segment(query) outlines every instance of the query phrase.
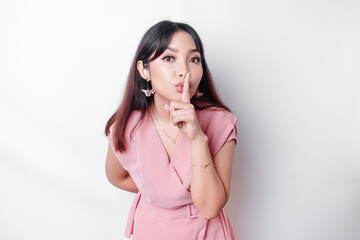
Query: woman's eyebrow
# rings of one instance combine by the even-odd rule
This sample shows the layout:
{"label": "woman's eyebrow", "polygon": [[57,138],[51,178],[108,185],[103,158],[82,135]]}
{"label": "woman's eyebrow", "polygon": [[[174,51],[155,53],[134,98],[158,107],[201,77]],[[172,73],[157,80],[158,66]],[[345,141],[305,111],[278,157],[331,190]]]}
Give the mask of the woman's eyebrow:
{"label": "woman's eyebrow", "polygon": [[[174,48],[170,47],[165,48],[167,49],[174,52],[178,52],[178,50]],[[198,52],[200,51],[196,49],[192,49],[188,51],[189,53]]]}

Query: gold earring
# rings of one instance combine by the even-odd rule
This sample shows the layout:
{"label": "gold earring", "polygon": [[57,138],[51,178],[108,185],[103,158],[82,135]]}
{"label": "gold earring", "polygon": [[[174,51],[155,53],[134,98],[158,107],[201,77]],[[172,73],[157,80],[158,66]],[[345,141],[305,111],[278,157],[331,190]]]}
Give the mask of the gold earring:
{"label": "gold earring", "polygon": [[202,96],[204,94],[198,91],[200,90],[198,88],[195,94],[195,98],[198,98]]}

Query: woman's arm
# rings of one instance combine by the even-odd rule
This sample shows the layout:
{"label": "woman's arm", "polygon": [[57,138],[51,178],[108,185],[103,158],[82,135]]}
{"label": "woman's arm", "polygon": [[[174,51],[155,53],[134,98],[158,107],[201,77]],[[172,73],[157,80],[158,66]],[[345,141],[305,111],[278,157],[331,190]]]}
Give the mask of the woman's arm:
{"label": "woman's arm", "polygon": [[123,168],[121,164],[118,160],[113,150],[109,143],[107,154],[105,168],[106,175],[110,183],[116,187],[117,187],[126,191],[136,193],[139,191],[136,185],[128,172]]}
{"label": "woman's arm", "polygon": [[[166,104],[163,106],[166,112],[170,113],[170,120],[181,128],[184,133],[191,139],[191,157],[192,165],[191,188],[191,196],[195,206],[199,212],[201,217],[209,220],[218,216],[219,213],[227,202],[229,196],[232,165],[235,144],[235,140],[227,141],[216,154],[213,160],[208,145],[208,137],[203,131],[198,121],[194,105],[191,104],[190,99],[191,92],[189,87],[190,71],[185,78],[182,96],[182,101],[170,101],[170,105]],[[202,167],[204,165],[207,167]]]}
{"label": "woman's arm", "polygon": [[[192,168],[191,191],[192,199],[202,218],[209,220],[218,216],[219,213],[228,201],[230,190],[230,184],[232,164],[235,145],[235,141],[234,140],[226,142],[212,160],[208,145],[208,139],[205,134],[204,137],[197,140],[192,140]],[[208,165],[205,167],[199,167],[203,165]]]}

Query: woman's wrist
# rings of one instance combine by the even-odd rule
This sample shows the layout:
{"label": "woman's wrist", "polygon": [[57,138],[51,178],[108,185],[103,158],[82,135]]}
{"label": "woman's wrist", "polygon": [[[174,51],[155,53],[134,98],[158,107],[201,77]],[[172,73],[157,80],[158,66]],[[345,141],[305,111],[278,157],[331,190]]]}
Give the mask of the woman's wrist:
{"label": "woman's wrist", "polygon": [[208,139],[207,134],[206,136],[203,132],[202,134],[200,134],[194,138],[192,139],[191,140],[192,144],[201,144],[206,142],[207,145]]}
{"label": "woman's wrist", "polygon": [[[203,134],[199,136],[198,137],[191,140],[192,146],[193,150],[194,149],[208,148],[208,137],[204,134]],[[199,159],[197,160],[199,161],[192,159],[191,165],[195,167],[200,167],[205,168],[211,164],[211,158],[205,162],[204,159]]]}
{"label": "woman's wrist", "polygon": [[211,164],[211,162],[208,162],[208,163],[201,165],[199,165],[192,163],[192,166],[197,167],[201,167],[205,168]]}

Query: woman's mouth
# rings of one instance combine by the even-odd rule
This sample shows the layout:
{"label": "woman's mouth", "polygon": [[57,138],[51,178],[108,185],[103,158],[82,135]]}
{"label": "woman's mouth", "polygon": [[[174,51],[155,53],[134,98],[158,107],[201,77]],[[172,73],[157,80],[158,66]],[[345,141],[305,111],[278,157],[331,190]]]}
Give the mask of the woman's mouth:
{"label": "woman's mouth", "polygon": [[183,92],[183,86],[179,85],[177,86],[176,87],[177,91],[181,93]]}
{"label": "woman's mouth", "polygon": [[[181,93],[183,92],[183,86],[184,88],[183,84],[178,84],[180,85],[175,85],[176,90]],[[191,89],[191,85],[189,83],[189,89]]]}

